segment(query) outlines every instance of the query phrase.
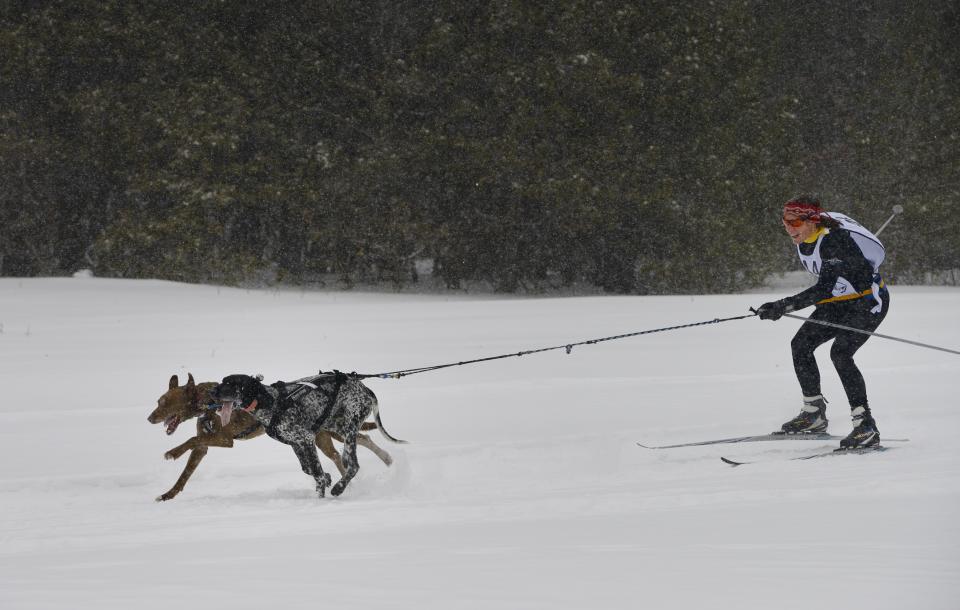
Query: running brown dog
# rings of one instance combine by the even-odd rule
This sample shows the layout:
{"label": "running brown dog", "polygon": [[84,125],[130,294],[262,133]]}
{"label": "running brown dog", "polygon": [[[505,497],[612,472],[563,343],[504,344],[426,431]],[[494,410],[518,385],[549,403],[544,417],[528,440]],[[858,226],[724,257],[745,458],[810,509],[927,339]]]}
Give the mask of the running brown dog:
{"label": "running brown dog", "polygon": [[[158,497],[157,501],[171,500],[181,492],[197,467],[206,455],[208,447],[232,447],[235,440],[247,440],[261,436],[264,432],[263,426],[247,413],[239,411],[227,425],[223,425],[216,412],[205,407],[210,400],[209,391],[218,384],[214,382],[195,383],[192,374],[188,374],[187,384],[180,386],[177,374],[171,377],[168,390],[159,398],[157,407],[147,418],[152,425],[162,422],[166,425],[166,435],[172,435],[181,423],[197,417],[197,435],[165,453],[164,458],[171,460],[177,459],[187,452],[191,452],[184,470],[172,488]],[[316,445],[336,466],[342,475],[345,471],[340,453],[334,448],[333,439],[343,442],[342,437],[320,429],[316,436]],[[360,434],[357,439],[358,444],[370,450],[388,466],[392,464],[392,457],[377,445],[366,435]],[[364,423],[361,430],[371,430],[377,427],[372,423]]]}

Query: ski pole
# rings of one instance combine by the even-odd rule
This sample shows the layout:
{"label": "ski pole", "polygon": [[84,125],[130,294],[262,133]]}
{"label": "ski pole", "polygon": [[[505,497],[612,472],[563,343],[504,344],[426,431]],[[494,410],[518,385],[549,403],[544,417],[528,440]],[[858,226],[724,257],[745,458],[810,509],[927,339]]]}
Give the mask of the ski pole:
{"label": "ski pole", "polygon": [[813,319],[784,312],[784,316],[803,321],[822,325],[862,334],[881,338],[900,342],[916,346],[945,352],[960,355],[960,351],[896,337],[868,331],[827,321]]}
{"label": "ski pole", "polygon": [[877,237],[897,215],[902,213],[904,210],[903,206],[898,204],[894,206],[892,210],[892,214],[882,225],[875,233]]}

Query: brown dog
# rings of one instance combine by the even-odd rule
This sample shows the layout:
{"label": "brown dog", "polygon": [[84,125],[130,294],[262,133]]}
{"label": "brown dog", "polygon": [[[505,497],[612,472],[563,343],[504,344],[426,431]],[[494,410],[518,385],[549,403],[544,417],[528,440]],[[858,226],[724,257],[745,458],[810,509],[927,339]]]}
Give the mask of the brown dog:
{"label": "brown dog", "polygon": [[[248,413],[238,411],[227,425],[223,425],[217,414],[204,406],[210,400],[208,391],[218,384],[214,382],[195,383],[192,374],[188,374],[188,382],[180,387],[177,375],[171,377],[168,391],[158,399],[158,406],[148,417],[148,421],[153,424],[164,422],[167,435],[171,435],[181,423],[197,417],[197,435],[165,453],[165,459],[177,459],[190,450],[188,461],[178,480],[170,490],[155,499],[159,501],[170,500],[179,494],[207,452],[208,447],[232,447],[234,440],[246,440],[262,435],[265,429]],[[340,455],[331,442],[335,438],[342,443],[343,439],[335,434],[321,430],[316,434],[316,445],[336,466],[342,475],[345,469]],[[359,434],[356,443],[370,450],[388,466],[393,462],[391,456],[379,447],[366,435]],[[364,423],[361,430],[375,429],[376,425],[372,423]]]}

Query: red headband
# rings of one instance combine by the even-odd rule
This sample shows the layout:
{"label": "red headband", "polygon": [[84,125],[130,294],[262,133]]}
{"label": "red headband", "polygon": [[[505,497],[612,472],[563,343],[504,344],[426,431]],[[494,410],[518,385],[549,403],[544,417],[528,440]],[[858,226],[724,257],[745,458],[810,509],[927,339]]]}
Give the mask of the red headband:
{"label": "red headband", "polygon": [[811,203],[795,201],[788,201],[784,206],[784,213],[792,213],[803,219],[818,222],[821,220],[822,207],[815,203]]}

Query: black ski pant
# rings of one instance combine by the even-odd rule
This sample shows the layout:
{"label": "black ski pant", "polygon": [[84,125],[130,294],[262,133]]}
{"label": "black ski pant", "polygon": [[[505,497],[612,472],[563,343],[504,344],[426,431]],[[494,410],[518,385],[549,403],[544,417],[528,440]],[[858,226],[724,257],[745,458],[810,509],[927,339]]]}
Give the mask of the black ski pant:
{"label": "black ski pant", "polygon": [[[851,407],[863,406],[868,408],[867,393],[864,379],[852,357],[870,337],[863,334],[814,323],[808,321],[803,324],[792,340],[791,345],[794,367],[804,396],[815,396],[821,394],[821,383],[820,374],[814,354],[814,350],[830,340],[834,341],[830,351],[831,359],[838,373]],[[852,301],[823,304],[817,307],[809,319],[834,323],[871,332],[875,331],[888,313],[890,302],[888,289],[882,288],[880,294],[883,304],[880,312],[873,314],[869,310],[876,305],[876,300],[870,295]]]}

